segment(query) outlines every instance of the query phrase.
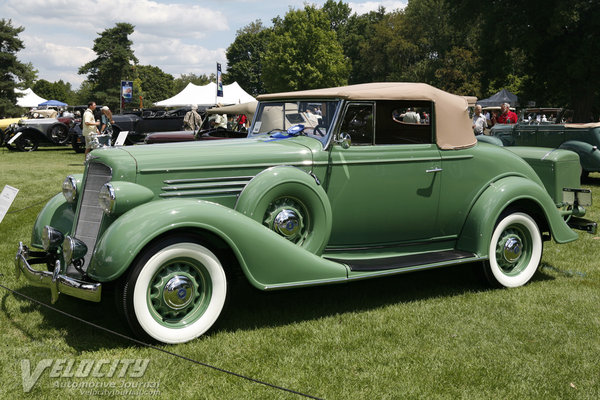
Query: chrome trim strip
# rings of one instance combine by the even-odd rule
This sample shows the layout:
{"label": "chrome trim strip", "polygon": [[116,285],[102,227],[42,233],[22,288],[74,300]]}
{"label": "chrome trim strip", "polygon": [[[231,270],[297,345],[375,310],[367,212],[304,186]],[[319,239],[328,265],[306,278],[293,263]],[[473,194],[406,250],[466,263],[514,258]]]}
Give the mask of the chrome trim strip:
{"label": "chrome trim strip", "polygon": [[246,180],[248,181],[255,177],[253,176],[234,176],[232,177],[225,177],[203,178],[180,179],[166,180],[162,182],[165,184],[176,184],[191,183],[221,181],[242,180]]}
{"label": "chrome trim strip", "polygon": [[100,302],[102,283],[91,283],[75,279],[60,273],[60,263],[58,262],[53,272],[36,270],[31,267],[27,260],[28,248],[19,241],[19,247],[15,259],[16,275],[19,279],[21,272],[29,283],[35,286],[48,288],[51,292],[51,302],[56,303],[58,296],[61,293],[88,301]]}
{"label": "chrome trim strip", "polygon": [[208,196],[217,195],[228,195],[237,194],[242,192],[243,188],[236,188],[238,189],[222,190],[198,190],[179,192],[161,193],[158,197],[171,197],[192,196],[200,196],[204,195]]}
{"label": "chrome trim strip", "polygon": [[356,251],[373,250],[391,248],[396,248],[412,246],[427,245],[438,243],[446,241],[452,241],[457,239],[459,235],[448,235],[448,236],[433,238],[435,239],[417,241],[400,243],[391,243],[368,245],[358,246],[354,247],[346,246],[336,246],[326,247],[323,254],[327,254],[333,252],[349,252]]}
{"label": "chrome trim strip", "polygon": [[168,191],[177,190],[200,189],[207,188],[217,188],[238,187],[243,187],[248,184],[248,181],[232,181],[230,182],[216,182],[212,183],[212,182],[193,184],[188,185],[172,186],[165,186],[160,189]]}
{"label": "chrome trim strip", "polygon": [[147,173],[156,173],[179,172],[183,172],[188,171],[192,172],[197,171],[214,170],[222,170],[258,168],[264,169],[276,166],[281,166],[288,165],[302,167],[308,167],[312,166],[312,160],[300,161],[302,162],[292,163],[287,162],[279,163],[249,164],[221,165],[210,165],[195,167],[167,168],[153,169],[149,168],[138,171],[142,174]]}

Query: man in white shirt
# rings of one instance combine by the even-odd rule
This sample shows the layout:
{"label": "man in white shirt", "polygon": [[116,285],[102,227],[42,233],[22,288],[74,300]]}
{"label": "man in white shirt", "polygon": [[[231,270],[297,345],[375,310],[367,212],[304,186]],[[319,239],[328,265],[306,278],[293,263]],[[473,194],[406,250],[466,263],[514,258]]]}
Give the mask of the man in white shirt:
{"label": "man in white shirt", "polygon": [[482,106],[480,105],[476,105],[474,111],[472,128],[473,128],[475,135],[485,134],[484,133],[484,129],[487,128],[487,123],[486,118],[482,113]]}
{"label": "man in white shirt", "polygon": [[99,121],[96,121],[93,112],[96,108],[96,103],[92,101],[88,103],[88,107],[84,113],[82,120],[83,120],[82,127],[82,133],[85,139],[85,155],[87,155],[91,149],[92,144],[93,140],[98,133],[98,129]]}

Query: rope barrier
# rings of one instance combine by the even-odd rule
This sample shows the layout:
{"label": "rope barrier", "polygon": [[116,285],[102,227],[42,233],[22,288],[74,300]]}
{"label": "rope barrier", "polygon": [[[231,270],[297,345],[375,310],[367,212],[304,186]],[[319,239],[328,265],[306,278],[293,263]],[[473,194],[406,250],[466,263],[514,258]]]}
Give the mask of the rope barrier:
{"label": "rope barrier", "polygon": [[190,358],[135,339],[128,336],[114,331],[70,314],[47,304],[41,302],[28,296],[0,284],[0,287],[15,295],[22,297],[31,302],[88,325],[124,339],[138,344],[190,362],[224,373],[253,382],[259,384],[275,389],[287,392],[311,399],[322,400],[319,398],[314,396],[290,389],[253,378],[234,372],[199,361]]}

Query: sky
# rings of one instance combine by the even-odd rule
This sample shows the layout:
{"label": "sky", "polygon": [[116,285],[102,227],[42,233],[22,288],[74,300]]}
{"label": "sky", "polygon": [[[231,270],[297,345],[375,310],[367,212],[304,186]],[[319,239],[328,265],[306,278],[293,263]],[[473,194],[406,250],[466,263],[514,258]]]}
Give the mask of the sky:
{"label": "sky", "polygon": [[[114,27],[117,22],[126,22],[134,25],[134,32],[130,37],[133,43],[133,50],[141,65],[153,65],[176,77],[186,73],[203,74],[216,73],[216,62],[222,63],[222,68],[226,72],[226,49],[235,39],[237,31],[253,21],[261,20],[264,26],[272,26],[271,20],[278,16],[283,18],[290,9],[302,9],[306,3],[322,6],[326,0],[281,0],[277,1],[259,0],[93,0],[0,0],[0,18],[11,20],[13,27],[24,27],[19,37],[26,47],[16,54],[20,62],[31,62],[38,71],[38,78],[52,82],[60,80],[71,83],[75,90],[86,77],[77,73],[81,66],[97,57],[92,49],[94,41],[102,31]],[[394,0],[372,1],[355,0],[344,2],[351,7],[353,13],[361,14],[375,10],[381,5],[389,12],[406,7],[407,0]]]}

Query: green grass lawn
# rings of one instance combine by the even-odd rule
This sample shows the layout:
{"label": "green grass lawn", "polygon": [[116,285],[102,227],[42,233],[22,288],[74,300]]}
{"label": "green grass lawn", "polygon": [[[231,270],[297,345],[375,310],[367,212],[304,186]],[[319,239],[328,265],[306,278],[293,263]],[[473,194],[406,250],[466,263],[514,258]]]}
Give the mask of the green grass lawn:
{"label": "green grass lawn", "polygon": [[[566,245],[545,244],[543,264],[531,283],[519,289],[489,289],[480,278],[476,264],[340,285],[266,293],[243,287],[234,295],[226,314],[209,334],[187,344],[164,346],[159,348],[258,380],[320,398],[343,399],[467,398],[472,399],[592,399],[600,397],[600,237],[580,232],[580,240]],[[301,396],[234,376],[134,343],[48,309],[0,288],[0,399],[43,398],[107,398],[116,397],[222,399],[293,399]],[[6,183],[21,190],[0,227],[0,283],[49,305],[50,292],[15,280],[13,261],[18,241],[28,244],[34,219],[47,199],[59,192],[66,174],[83,172],[83,156],[65,148],[44,148],[32,153],[14,153],[0,148],[0,191]],[[62,295],[54,307],[127,336],[131,333],[118,318],[109,298],[96,305]],[[82,368],[89,362],[101,365],[123,365],[124,360],[149,361],[141,377],[132,376],[130,370],[108,376],[66,377],[64,366],[70,362]],[[44,358],[53,361],[28,393],[24,393],[22,365],[29,360],[31,375]],[[593,190],[596,204],[589,209],[586,217],[600,222],[600,174],[593,174],[584,184]],[[84,385],[96,385],[96,389],[73,387]]]}

